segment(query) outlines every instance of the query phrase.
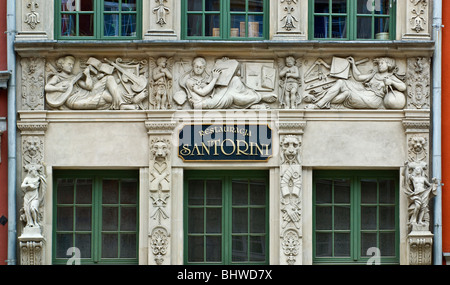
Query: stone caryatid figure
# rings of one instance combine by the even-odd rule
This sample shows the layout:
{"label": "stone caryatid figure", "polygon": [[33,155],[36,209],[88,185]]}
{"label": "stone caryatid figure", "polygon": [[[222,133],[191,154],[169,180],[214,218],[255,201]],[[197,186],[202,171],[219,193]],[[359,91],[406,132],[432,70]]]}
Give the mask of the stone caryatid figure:
{"label": "stone caryatid figure", "polygon": [[436,178],[432,178],[432,182],[429,182],[425,175],[426,163],[424,162],[407,162],[405,164],[405,173],[404,173],[406,185],[405,192],[407,195],[410,203],[409,208],[409,224],[412,228],[412,230],[428,230],[430,218],[429,217],[429,202],[436,194],[438,183]]}
{"label": "stone caryatid figure", "polygon": [[24,194],[23,214],[22,219],[26,223],[26,227],[39,228],[41,219],[40,209],[42,205],[43,201],[43,197],[45,193],[46,187],[46,180],[45,175],[41,174],[43,167],[42,165],[33,164],[25,165],[25,170],[28,172],[22,183],[21,188]]}

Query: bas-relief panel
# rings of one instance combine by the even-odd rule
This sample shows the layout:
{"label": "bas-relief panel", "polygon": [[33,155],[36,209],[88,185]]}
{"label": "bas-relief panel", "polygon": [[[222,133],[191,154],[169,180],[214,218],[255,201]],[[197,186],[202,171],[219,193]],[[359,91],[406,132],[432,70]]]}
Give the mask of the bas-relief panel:
{"label": "bas-relief panel", "polygon": [[419,89],[416,82],[429,82],[429,58],[394,58],[390,57],[332,56],[325,58],[301,58],[292,56],[258,59],[241,59],[222,57],[199,56],[191,58],[185,58],[158,56],[148,58],[112,59],[97,57],[77,57],[69,55],[53,59],[47,59],[46,64],[44,91],[46,108],[53,110],[169,110],[204,109],[409,109],[429,109],[429,84],[422,84]]}

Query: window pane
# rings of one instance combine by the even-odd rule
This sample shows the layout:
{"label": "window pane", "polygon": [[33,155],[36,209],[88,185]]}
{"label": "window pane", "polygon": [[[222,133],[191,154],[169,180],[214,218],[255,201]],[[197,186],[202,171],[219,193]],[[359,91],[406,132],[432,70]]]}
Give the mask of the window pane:
{"label": "window pane", "polygon": [[320,206],[322,207],[316,207],[316,229],[319,230],[331,230],[332,228],[332,207],[324,207]]}
{"label": "window pane", "polygon": [[247,0],[248,2],[248,11],[251,12],[263,12],[264,10],[264,1],[262,0]]}
{"label": "window pane", "polygon": [[61,11],[75,11],[76,9],[76,2],[72,0],[61,0]]}
{"label": "window pane", "polygon": [[315,16],[314,19],[314,37],[317,38],[328,38],[329,34],[329,17],[327,16]]}
{"label": "window pane", "polygon": [[250,204],[253,205],[265,205],[266,203],[266,186],[264,181],[263,180],[257,181],[259,180],[252,180],[254,181],[250,181]]}
{"label": "window pane", "polygon": [[91,258],[91,234],[76,234],[75,237],[75,247],[77,247],[80,251],[80,257],[83,258]]}
{"label": "window pane", "polygon": [[380,226],[379,224],[379,229],[384,230],[394,230],[395,228],[395,207],[393,206],[380,206],[380,216],[379,220]]}
{"label": "window pane", "polygon": [[376,39],[381,39],[388,40],[389,38],[389,18],[375,18],[375,31]]}
{"label": "window pane", "polygon": [[376,5],[375,8],[375,14],[385,15],[389,15],[390,13],[390,1],[392,0],[378,0],[380,1],[376,3],[380,5]]}
{"label": "window pane", "polygon": [[248,237],[246,236],[233,236],[232,239],[232,261],[248,261]]}
{"label": "window pane", "polygon": [[396,254],[396,250],[395,233],[391,233],[387,232],[388,233],[380,233],[380,252],[381,256],[395,256]]}
{"label": "window pane", "polygon": [[253,233],[265,233],[265,219],[266,221],[265,213],[265,209],[263,208],[254,208],[250,209],[250,232]]}
{"label": "window pane", "polygon": [[210,236],[206,237],[206,261],[213,262],[220,262],[222,258],[221,247],[222,249],[221,240],[221,236]]}
{"label": "window pane", "polygon": [[[332,0],[332,13],[346,13],[347,11],[347,0]],[[363,1],[359,1],[357,2],[361,2]]]}
{"label": "window pane", "polygon": [[361,181],[361,203],[377,203],[378,199],[377,198],[377,180],[373,180],[363,179]]}
{"label": "window pane", "polygon": [[[80,7],[79,11],[94,11],[94,1],[96,0],[78,0],[80,3]],[[70,0],[69,2],[71,2]],[[76,0],[75,2],[77,2]]]}
{"label": "window pane", "polygon": [[102,196],[102,200],[103,204],[118,204],[119,202],[119,182],[118,180],[104,179],[103,181]]}
{"label": "window pane", "polygon": [[375,8],[375,3],[376,1],[369,0],[367,1],[357,1],[357,13],[360,14],[372,14],[372,12]]}
{"label": "window pane", "polygon": [[136,258],[137,256],[137,241],[136,234],[130,234],[126,233],[128,234],[121,234],[120,237],[120,257],[123,258]]}
{"label": "window pane", "polygon": [[73,229],[73,207],[58,207],[57,210],[57,231],[72,231]]}
{"label": "window pane", "polygon": [[92,212],[90,207],[77,207],[76,210],[76,230],[79,231],[89,231],[91,230]]}
{"label": "window pane", "polygon": [[348,206],[340,207],[342,206],[335,206],[334,211],[335,211],[334,218],[334,229],[337,230],[349,230],[350,228],[350,207]]}
{"label": "window pane", "polygon": [[346,38],[347,36],[346,21],[346,17],[332,17],[332,37],[335,38]]}
{"label": "window pane", "polygon": [[59,258],[67,258],[70,257],[66,254],[68,249],[74,246],[73,243],[73,237],[71,233],[69,234],[63,234],[59,233],[57,234],[56,235],[56,242],[57,246],[56,251],[56,257]]}
{"label": "window pane", "polygon": [[235,233],[247,233],[248,231],[248,209],[246,208],[233,208],[232,213],[232,232]]}
{"label": "window pane", "polygon": [[366,255],[368,249],[372,247],[378,247],[377,240],[377,234],[375,233],[361,233],[361,255]]}
{"label": "window pane", "polygon": [[189,236],[188,239],[188,261],[191,262],[200,262],[204,261],[204,241],[203,236],[197,237],[199,236]]}
{"label": "window pane", "polygon": [[119,15],[117,14],[105,14],[104,17],[104,36],[118,36],[119,34]]}
{"label": "window pane", "polygon": [[249,18],[248,29],[248,37],[262,37],[263,35],[263,16],[261,15],[249,15],[248,18]]}
{"label": "window pane", "polygon": [[120,204],[136,204],[137,202],[137,194],[138,184],[136,180],[122,180],[121,183]]}
{"label": "window pane", "polygon": [[57,203],[60,204],[73,204],[74,202],[74,180],[72,179],[58,179],[57,182]]}
{"label": "window pane", "polygon": [[114,231],[118,230],[119,222],[118,212],[119,212],[117,207],[103,207],[102,212],[102,229],[106,231]]}
{"label": "window pane", "polygon": [[[205,11],[220,11],[220,0],[205,0]],[[196,2],[202,2],[200,1],[196,0],[198,1]]]}
{"label": "window pane", "polygon": [[235,205],[248,205],[248,184],[247,180],[233,180],[232,183],[232,204]]}
{"label": "window pane", "polygon": [[102,258],[117,258],[118,256],[118,234],[107,234],[103,233],[102,236]]}
{"label": "window pane", "polygon": [[357,38],[360,39],[372,39],[372,18],[370,17],[358,17],[357,20]]}
{"label": "window pane", "polygon": [[188,204],[191,205],[203,205],[204,203],[204,181],[202,180],[190,180],[189,183],[188,200]]}
{"label": "window pane", "polygon": [[230,11],[238,11],[245,12],[246,10],[246,0],[230,0]]}
{"label": "window pane", "polygon": [[93,36],[94,34],[94,27],[93,20],[94,16],[91,14],[80,14],[79,17],[79,36]]}
{"label": "window pane", "polygon": [[220,180],[207,180],[206,183],[206,204],[209,205],[222,205],[222,181]]}
{"label": "window pane", "polygon": [[202,208],[190,208],[188,211],[189,218],[188,221],[188,233],[204,233],[204,209]]}
{"label": "window pane", "polygon": [[92,202],[92,180],[90,179],[77,179],[76,192],[76,203],[79,204],[91,204]]}
{"label": "window pane", "polygon": [[319,179],[316,183],[316,204],[331,203],[332,201],[332,180],[326,179]]}
{"label": "window pane", "polygon": [[134,14],[124,14],[126,15],[122,15],[122,21],[121,36],[127,36],[132,37],[136,36],[136,15]]}
{"label": "window pane", "polygon": [[338,257],[346,257],[350,256],[350,234],[348,233],[335,233],[334,236],[334,255]]}
{"label": "window pane", "polygon": [[202,5],[202,1],[200,0],[188,0],[188,6],[187,4],[188,10],[189,11],[201,11],[203,10]]}
{"label": "window pane", "polygon": [[394,180],[380,180],[379,185],[379,199],[380,203],[389,204],[394,204],[395,202],[396,193],[395,184]]}
{"label": "window pane", "polygon": [[250,261],[265,261],[265,237],[261,236],[252,236],[254,237],[250,237]]}
{"label": "window pane", "polygon": [[206,232],[209,233],[221,233],[222,231],[222,210],[219,208],[207,208],[206,211]]}
{"label": "window pane", "polygon": [[314,12],[317,13],[328,13],[330,12],[329,7],[329,0],[315,0],[314,3]]}
{"label": "window pane", "polygon": [[137,212],[135,207],[122,207],[120,210],[120,230],[123,231],[134,231],[136,230],[137,220]]}
{"label": "window pane", "polygon": [[334,202],[337,203],[342,203],[349,204],[350,202],[350,181],[348,180],[335,180],[334,183]]}
{"label": "window pane", "polygon": [[361,208],[361,229],[364,230],[376,230],[377,228],[377,209],[376,205],[375,207],[364,206],[362,207]]}
{"label": "window pane", "polygon": [[230,27],[231,25],[230,32],[230,37],[246,37],[246,26],[245,15],[231,15],[231,20]]}
{"label": "window pane", "polygon": [[207,14],[209,15],[205,15],[205,36],[218,36],[218,32],[220,36],[220,15],[211,15]]}
{"label": "window pane", "polygon": [[62,15],[61,16],[61,36],[76,36],[77,20],[77,19],[76,15],[64,14]]}
{"label": "window pane", "polygon": [[332,255],[332,234],[330,233],[316,233],[316,256],[319,257],[328,257]]}
{"label": "window pane", "polygon": [[104,0],[104,11],[119,11],[119,4],[120,0]]}
{"label": "window pane", "polygon": [[188,26],[187,35],[190,36],[202,36],[203,32],[202,31],[202,15],[191,14],[189,15],[188,16]]}
{"label": "window pane", "polygon": [[122,0],[122,11],[136,11],[137,3],[136,5],[136,0]]}

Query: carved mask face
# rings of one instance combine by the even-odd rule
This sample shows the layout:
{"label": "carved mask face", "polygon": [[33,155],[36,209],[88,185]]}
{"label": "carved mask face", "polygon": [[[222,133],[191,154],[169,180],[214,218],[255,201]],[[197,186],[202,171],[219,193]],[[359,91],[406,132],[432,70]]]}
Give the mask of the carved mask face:
{"label": "carved mask face", "polygon": [[300,145],[299,139],[293,136],[288,136],[286,137],[285,137],[282,143],[282,147],[284,155],[287,161],[292,162],[296,159],[298,154],[298,150]]}
{"label": "carved mask face", "polygon": [[414,151],[414,152],[419,153],[422,151],[423,151],[425,142],[423,138],[415,137],[414,139],[413,137],[411,144]]}
{"label": "carved mask face", "polygon": [[155,159],[155,160],[159,161],[163,160],[167,157],[168,153],[168,151],[167,144],[164,142],[155,142],[153,145],[152,152]]}

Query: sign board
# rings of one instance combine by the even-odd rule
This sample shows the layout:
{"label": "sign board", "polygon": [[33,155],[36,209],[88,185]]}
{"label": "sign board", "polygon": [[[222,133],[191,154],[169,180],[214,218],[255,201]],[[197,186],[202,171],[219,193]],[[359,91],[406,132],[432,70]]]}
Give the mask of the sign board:
{"label": "sign board", "polygon": [[262,124],[245,124],[241,125],[237,124],[201,124],[197,125],[186,125],[180,130],[179,137],[178,156],[185,161],[267,161],[272,155],[272,131],[268,125]]}

